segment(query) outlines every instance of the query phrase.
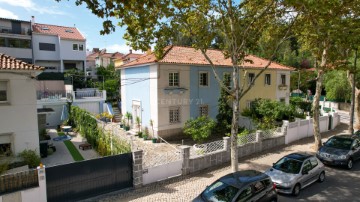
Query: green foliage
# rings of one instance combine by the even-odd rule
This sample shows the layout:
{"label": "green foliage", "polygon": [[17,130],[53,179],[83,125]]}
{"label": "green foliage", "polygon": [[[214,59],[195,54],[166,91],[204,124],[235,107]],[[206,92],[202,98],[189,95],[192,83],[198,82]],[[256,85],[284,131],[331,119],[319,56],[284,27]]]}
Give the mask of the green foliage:
{"label": "green foliage", "polygon": [[291,105],[287,105],[284,103],[267,99],[257,99],[252,103],[252,107],[249,109],[245,109],[241,115],[249,117],[257,124],[258,129],[270,129],[276,127],[276,122],[281,122],[279,121],[286,120],[293,121],[295,117],[302,118],[305,116],[298,113],[295,106]]}
{"label": "green foliage", "polygon": [[41,161],[40,162],[40,157],[37,153],[36,151],[32,150],[23,150],[22,152],[17,155],[22,158],[29,167],[30,168],[35,168],[40,165]]}
{"label": "green foliage", "polygon": [[9,162],[5,161],[7,162],[4,162],[0,163],[0,175],[1,175],[7,171],[9,166]]}
{"label": "green foliage", "polygon": [[[75,162],[76,161],[81,161],[85,159],[83,157],[73,143],[69,140],[65,140],[67,141],[64,141],[64,143],[71,155]],[[63,136],[65,135],[64,132],[58,132],[58,136]]]}
{"label": "green foliage", "polygon": [[98,126],[96,119],[87,111],[75,106],[71,106],[71,115],[70,119],[72,119],[74,125],[82,136],[85,136],[87,140],[99,154],[103,156],[107,156],[113,154],[119,154],[131,152],[130,145],[125,141],[121,140],[117,138],[112,138],[113,149],[111,153],[111,139],[109,134],[104,132],[102,128]]}
{"label": "green foliage", "polygon": [[290,76],[290,91],[298,89],[298,85],[302,92],[306,94],[309,89],[313,92],[315,91],[316,85],[316,74],[314,71],[302,70],[297,70],[300,71],[300,84],[299,81],[299,73],[297,72],[292,73]]}
{"label": "green foliage", "polygon": [[303,110],[304,112],[308,112],[312,109],[311,108],[312,103],[310,101],[306,101],[303,99],[299,97],[290,97],[290,105],[292,105],[298,108]]}
{"label": "green foliage", "polygon": [[83,71],[80,71],[76,69],[72,69],[65,71],[65,77],[71,78],[69,79],[72,80],[73,86],[74,89],[83,88],[87,87],[86,86],[86,82],[85,75]]}
{"label": "green foliage", "polygon": [[216,122],[208,117],[204,116],[202,116],[195,119],[191,119],[187,120],[184,126],[183,130],[185,134],[191,136],[192,139],[197,142],[201,142],[205,140],[210,137],[211,134],[216,125]]}
{"label": "green foliage", "polygon": [[[233,112],[232,108],[229,103],[229,98],[230,96],[228,92],[226,92],[222,87],[221,89],[220,96],[218,100],[218,113],[216,117],[217,123],[217,124],[216,128],[218,132],[223,133],[229,133],[231,130],[231,125]],[[223,80],[223,84],[226,86],[230,86],[230,76],[224,76]]]}
{"label": "green foliage", "polygon": [[336,70],[328,72],[325,75],[324,81],[324,85],[326,92],[326,98],[330,100],[341,101],[350,100],[351,96],[351,88],[345,71],[339,70]]}
{"label": "green foliage", "polygon": [[131,125],[130,124],[130,119],[132,119],[132,114],[130,112],[126,112],[125,115],[126,120],[127,118],[127,126]]}
{"label": "green foliage", "polygon": [[101,66],[97,68],[98,82],[95,82],[95,85],[101,90],[106,90],[108,99],[111,100],[116,100],[119,94],[120,80],[119,72],[118,74],[116,71],[114,65],[109,65],[106,67]]}

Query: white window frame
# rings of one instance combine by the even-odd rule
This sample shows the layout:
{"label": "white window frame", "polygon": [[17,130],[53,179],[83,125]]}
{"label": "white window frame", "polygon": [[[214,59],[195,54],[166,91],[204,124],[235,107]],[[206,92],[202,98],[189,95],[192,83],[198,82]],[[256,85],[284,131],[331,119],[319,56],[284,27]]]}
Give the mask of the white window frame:
{"label": "white window frame", "polygon": [[[179,87],[180,85],[180,73],[178,72],[169,72],[168,76],[169,74],[168,81],[168,85],[171,87]],[[174,75],[177,74],[178,76],[177,81],[177,85],[175,85]],[[170,75],[173,75],[172,82],[170,81],[171,77]]]}
{"label": "white window frame", "polygon": [[[181,111],[180,107],[170,107],[169,110],[169,123],[172,124],[177,124],[181,122]],[[178,111],[178,115],[177,120],[174,120],[174,116],[174,112],[173,113],[173,114],[171,114],[172,112],[171,111],[175,111],[177,110]]]}
{"label": "white window frame", "polygon": [[[265,74],[265,85],[269,85],[269,86],[271,85],[271,74]],[[267,77],[267,76],[269,76]],[[267,78],[268,78],[268,79]]]}
{"label": "white window frame", "polygon": [[[205,71],[200,71],[199,74],[199,86],[202,87],[209,87],[210,85],[209,76],[209,72]],[[206,74],[206,83],[207,81],[206,85],[203,85],[202,82],[202,74]]]}
{"label": "white window frame", "polygon": [[[252,72],[248,73],[248,85],[251,85],[251,83],[256,84],[254,82],[256,74],[255,76],[255,73],[250,73]],[[253,75],[252,79],[250,79],[250,75]]]}
{"label": "white window frame", "polygon": [[252,104],[254,101],[255,100],[248,100],[246,103],[247,108],[250,109]]}
{"label": "white window frame", "polygon": [[[74,43],[72,46],[72,50],[74,51],[78,51],[79,49],[79,44]],[[74,45],[76,45],[76,49],[74,49]]]}
{"label": "white window frame", "polygon": [[[280,77],[280,84],[282,85],[286,85],[286,80],[287,80],[286,78],[286,74],[281,74]],[[284,77],[284,81],[283,83],[283,79]]]}
{"label": "white window frame", "polygon": [[[0,101],[0,104],[7,103],[9,103],[9,80],[0,80],[0,82],[4,82],[5,83],[4,87],[5,85],[6,96],[6,100],[4,101]],[[0,86],[0,91],[3,87]]]}
{"label": "white window frame", "polygon": [[[208,116],[209,114],[209,106],[207,105],[200,105],[199,108],[199,116]],[[204,114],[204,111],[206,111],[206,114]],[[202,109],[204,108],[207,110]]]}

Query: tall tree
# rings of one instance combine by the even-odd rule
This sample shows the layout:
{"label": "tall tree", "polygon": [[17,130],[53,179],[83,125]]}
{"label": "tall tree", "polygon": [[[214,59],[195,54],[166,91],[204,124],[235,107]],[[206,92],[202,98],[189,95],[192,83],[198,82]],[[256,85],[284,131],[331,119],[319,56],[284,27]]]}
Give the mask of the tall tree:
{"label": "tall tree", "polygon": [[323,85],[324,72],[330,70],[335,67],[337,62],[343,59],[339,53],[338,48],[350,43],[350,40],[344,40],[344,36],[349,34],[351,27],[348,22],[348,19],[353,15],[353,9],[357,9],[359,2],[358,0],[348,1],[339,0],[323,1],[304,0],[302,1],[287,1],[287,5],[297,11],[299,15],[299,22],[296,31],[299,41],[303,46],[305,48],[310,51],[319,64],[316,64],[316,69],[317,73],[315,94],[312,107],[314,122],[314,130],[315,147],[316,151],[322,144],[319,126],[319,115],[320,117],[319,103],[321,92]]}
{"label": "tall tree", "polygon": [[[238,131],[239,106],[240,100],[254,85],[246,85],[244,81],[240,86],[240,70],[245,69],[244,62],[252,62],[245,59],[247,54],[257,46],[258,40],[262,35],[273,45],[269,47],[272,53],[267,56],[272,60],[280,44],[286,40],[289,30],[293,25],[297,15],[292,10],[288,10],[282,5],[283,1],[275,0],[245,0],[236,2],[231,0],[158,0],[159,1],[147,0],[140,1],[134,0],[125,1],[111,0],[75,0],[76,4],[80,4],[85,3],[90,10],[96,15],[102,18],[106,18],[103,24],[104,28],[100,33],[107,34],[116,29],[110,18],[116,17],[119,26],[127,26],[124,37],[134,49],[138,49],[147,50],[153,42],[156,44],[155,51],[157,58],[163,55],[164,48],[173,37],[173,30],[178,30],[185,37],[192,36],[192,47],[201,51],[212,68],[213,72],[221,87],[227,91],[232,97],[232,106],[233,110],[231,132],[231,166],[233,171],[238,171],[237,135]],[[229,88],[223,85],[217,73],[214,63],[209,55],[208,49],[215,40],[215,36],[223,38],[217,44],[220,50],[224,53],[225,57],[231,59],[233,71],[232,74],[232,81],[233,85]],[[271,60],[257,75],[256,73],[254,82],[267,68],[271,64]]]}

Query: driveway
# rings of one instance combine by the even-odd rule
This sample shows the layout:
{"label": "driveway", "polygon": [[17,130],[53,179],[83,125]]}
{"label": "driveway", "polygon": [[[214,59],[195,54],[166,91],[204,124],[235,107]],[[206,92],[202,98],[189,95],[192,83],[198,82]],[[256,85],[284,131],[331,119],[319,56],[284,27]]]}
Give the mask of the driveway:
{"label": "driveway", "polygon": [[[190,201],[200,193],[208,185],[220,177],[231,172],[230,166],[226,165],[227,166],[217,167],[189,175],[171,179],[157,183],[151,184],[135,190],[109,194],[90,199],[88,200],[95,201],[147,201],[151,202],[156,201]],[[349,171],[339,168],[334,168],[326,167],[326,179],[324,183],[316,183],[308,187],[302,191],[299,197],[295,197],[283,195],[279,195],[279,201],[350,201],[357,200],[360,193],[360,162],[355,164],[353,170]],[[293,152],[301,152],[305,151],[310,153],[314,153],[312,148],[313,142],[313,138],[306,138],[290,145],[269,151],[256,154],[246,158],[240,159],[239,164],[241,170],[248,169],[254,169],[263,171],[270,167],[273,163],[283,156]],[[332,135],[345,131],[347,128],[347,124],[341,124],[337,129],[323,134],[323,141]]]}

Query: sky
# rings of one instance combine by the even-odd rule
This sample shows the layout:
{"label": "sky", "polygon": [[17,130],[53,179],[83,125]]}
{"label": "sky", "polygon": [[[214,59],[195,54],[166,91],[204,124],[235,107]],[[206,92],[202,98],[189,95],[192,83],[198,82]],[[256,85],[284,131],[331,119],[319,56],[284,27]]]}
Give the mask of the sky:
{"label": "sky", "polygon": [[[52,0],[0,0],[0,17],[5,18],[16,19],[30,21],[32,16],[35,16],[35,22],[40,23],[57,25],[75,27],[86,37],[87,43],[87,49],[91,50],[93,48],[106,48],[107,52],[114,52],[118,51],[122,53],[128,53],[130,48],[126,43],[123,37],[125,29],[117,26],[115,32],[108,35],[100,35],[100,31],[102,28],[102,20],[93,14],[91,12],[85,5],[77,6],[75,4],[75,0],[63,0],[59,2]],[[141,51],[132,51],[135,52],[141,53]]]}

